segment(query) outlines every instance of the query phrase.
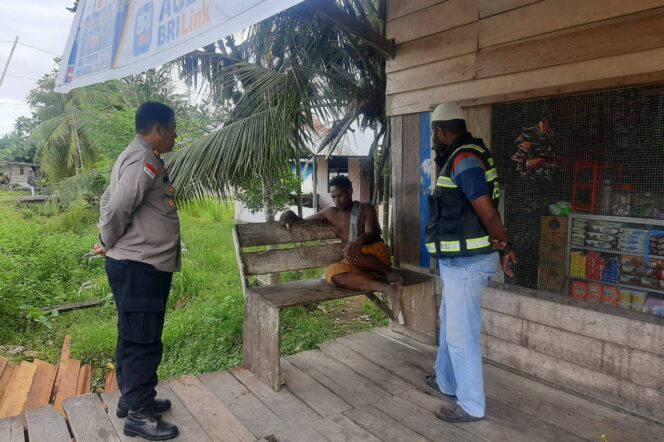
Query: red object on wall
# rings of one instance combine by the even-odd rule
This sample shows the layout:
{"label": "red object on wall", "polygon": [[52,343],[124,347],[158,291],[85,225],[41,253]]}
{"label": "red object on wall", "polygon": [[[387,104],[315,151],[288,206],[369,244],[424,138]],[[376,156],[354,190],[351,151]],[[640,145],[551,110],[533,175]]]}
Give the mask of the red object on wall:
{"label": "red object on wall", "polygon": [[581,160],[574,163],[574,177],[572,189],[572,207],[574,212],[584,212],[594,214],[596,213],[599,190],[600,178],[600,162],[591,160]]}
{"label": "red object on wall", "polygon": [[609,164],[587,158],[574,162],[574,178],[572,188],[572,206],[574,212],[582,212],[596,214],[601,185],[605,179],[611,180],[615,189],[619,189],[624,188],[623,173],[623,164]]}

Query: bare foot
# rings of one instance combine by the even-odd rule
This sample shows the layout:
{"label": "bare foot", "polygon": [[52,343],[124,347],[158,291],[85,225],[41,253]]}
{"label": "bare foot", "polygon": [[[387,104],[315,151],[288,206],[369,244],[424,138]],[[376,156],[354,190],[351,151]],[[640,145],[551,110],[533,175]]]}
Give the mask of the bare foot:
{"label": "bare foot", "polygon": [[402,284],[403,282],[403,276],[399,273],[393,270],[391,270],[385,277],[386,281],[390,284]]}
{"label": "bare foot", "polygon": [[396,284],[391,284],[389,288],[385,293],[390,299],[391,307],[392,307],[393,317],[401,323],[403,322],[403,316],[401,313],[401,298],[403,294],[404,290],[403,286]]}

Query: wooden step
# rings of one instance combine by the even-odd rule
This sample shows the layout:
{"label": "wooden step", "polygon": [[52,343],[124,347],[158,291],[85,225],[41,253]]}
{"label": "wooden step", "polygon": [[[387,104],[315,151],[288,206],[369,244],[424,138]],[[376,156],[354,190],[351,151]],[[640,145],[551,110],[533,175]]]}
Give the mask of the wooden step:
{"label": "wooden step", "polygon": [[37,369],[29,395],[25,404],[25,410],[32,410],[49,404],[57,370],[55,366],[43,361],[37,359],[32,362],[37,366]]}
{"label": "wooden step", "polygon": [[22,362],[19,366],[7,388],[3,398],[0,404],[0,417],[10,417],[19,415],[23,412],[24,406],[33,383],[34,378],[37,370],[37,365],[27,362]]}
{"label": "wooden step", "polygon": [[76,395],[77,388],[80,369],[80,361],[70,359],[62,363],[60,368],[61,372],[60,382],[54,404],[57,411],[64,415],[64,411],[62,403],[65,399],[70,398]]}
{"label": "wooden step", "polygon": [[0,356],[0,375],[1,375],[9,361],[8,360],[7,358],[3,357]]}
{"label": "wooden step", "polygon": [[65,335],[63,342],[63,346],[61,352],[60,360],[56,370],[56,376],[54,385],[52,393],[52,401],[55,401],[59,388],[64,368],[65,362],[70,359],[71,347],[71,338],[69,335]]}
{"label": "wooden step", "polygon": [[22,416],[13,416],[15,417],[4,418],[0,419],[0,441],[5,442],[23,442],[26,440],[25,438],[24,421]]}
{"label": "wooden step", "polygon": [[86,364],[82,366],[79,373],[76,391],[76,396],[84,395],[85,394],[90,393],[91,389],[91,385],[92,367]]}
{"label": "wooden step", "polygon": [[17,365],[12,362],[5,359],[4,370],[3,368],[2,373],[0,376],[0,400],[1,402],[10,382],[13,377],[17,367]]}
{"label": "wooden step", "polygon": [[65,419],[50,405],[35,409],[26,411],[26,418],[29,442],[71,442],[72,439]]}
{"label": "wooden step", "polygon": [[114,369],[112,369],[107,373],[106,378],[104,392],[107,394],[118,390],[116,378],[116,373]]}
{"label": "wooden step", "polygon": [[89,394],[65,400],[63,404],[68,419],[71,427],[74,438],[79,442],[93,441],[98,442],[119,442],[120,440],[112,424],[108,413],[104,410],[100,398],[95,394]]}

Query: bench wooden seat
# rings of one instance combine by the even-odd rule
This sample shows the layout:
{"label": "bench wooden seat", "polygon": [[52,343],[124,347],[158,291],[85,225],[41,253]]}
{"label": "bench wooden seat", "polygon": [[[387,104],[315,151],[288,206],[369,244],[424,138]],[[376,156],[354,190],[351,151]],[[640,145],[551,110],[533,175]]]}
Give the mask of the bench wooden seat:
{"label": "bench wooden seat", "polygon": [[[289,232],[276,223],[237,224],[234,229],[234,238],[245,297],[243,340],[243,365],[277,391],[284,382],[280,366],[281,348],[281,312],[284,308],[361,295],[365,295],[389,315],[390,311],[372,292],[349,290],[329,285],[320,278],[287,282],[260,286],[250,286],[248,278],[252,276],[291,271],[322,268],[342,259],[342,249],[340,241],[329,225],[322,223],[318,224],[296,225]],[[404,287],[419,287],[418,293],[428,294],[427,299],[433,300],[433,278],[425,273],[399,269],[404,278]],[[435,317],[435,305],[425,304],[425,309]],[[411,315],[412,309],[404,308],[407,323]]]}
{"label": "bench wooden seat", "polygon": [[[368,291],[355,291],[329,285],[325,280],[302,280],[262,286],[252,287],[251,291],[258,295],[262,296],[262,299],[276,307],[282,308],[308,304],[317,302],[344,298],[361,295],[365,295]],[[431,277],[423,274],[412,271],[400,269],[400,272],[404,278],[403,286],[409,286],[430,281]]]}

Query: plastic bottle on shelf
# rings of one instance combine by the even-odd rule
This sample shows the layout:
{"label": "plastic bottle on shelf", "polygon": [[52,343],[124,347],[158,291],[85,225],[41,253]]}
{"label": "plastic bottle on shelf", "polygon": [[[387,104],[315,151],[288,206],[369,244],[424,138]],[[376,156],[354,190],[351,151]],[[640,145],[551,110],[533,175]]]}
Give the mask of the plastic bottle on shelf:
{"label": "plastic bottle on shelf", "polygon": [[603,184],[600,201],[599,208],[600,214],[605,215],[611,215],[612,209],[612,204],[613,192],[611,182],[611,180],[606,179]]}

